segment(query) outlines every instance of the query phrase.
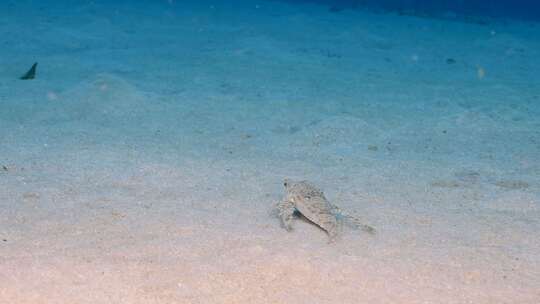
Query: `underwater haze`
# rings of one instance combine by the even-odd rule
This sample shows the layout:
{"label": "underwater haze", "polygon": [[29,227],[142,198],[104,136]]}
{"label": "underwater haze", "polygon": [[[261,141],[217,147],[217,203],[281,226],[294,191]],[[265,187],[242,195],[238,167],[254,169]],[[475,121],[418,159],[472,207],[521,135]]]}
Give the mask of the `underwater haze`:
{"label": "underwater haze", "polygon": [[532,19],[536,20],[540,19],[540,2],[533,0],[441,0],[437,1],[421,0],[281,0],[293,3],[318,3],[324,5],[328,5],[336,9],[355,8],[359,8],[364,9],[368,8],[412,12],[420,12],[425,15],[450,14],[464,14],[488,17],[495,17],[519,19]]}
{"label": "underwater haze", "polygon": [[3,0],[0,9],[0,303],[142,303],[373,303],[540,304],[540,27],[539,4],[531,1],[332,1],[322,0],[196,1],[165,0],[141,1],[59,1]]}

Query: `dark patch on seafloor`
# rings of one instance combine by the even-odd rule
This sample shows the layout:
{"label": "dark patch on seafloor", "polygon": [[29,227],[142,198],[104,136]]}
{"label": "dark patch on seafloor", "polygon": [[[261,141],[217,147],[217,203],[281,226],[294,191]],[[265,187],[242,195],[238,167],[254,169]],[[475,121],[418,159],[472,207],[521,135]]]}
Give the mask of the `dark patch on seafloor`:
{"label": "dark patch on seafloor", "polygon": [[36,76],[36,72],[38,63],[36,61],[32,66],[24,75],[19,78],[22,80],[30,80],[35,79]]}

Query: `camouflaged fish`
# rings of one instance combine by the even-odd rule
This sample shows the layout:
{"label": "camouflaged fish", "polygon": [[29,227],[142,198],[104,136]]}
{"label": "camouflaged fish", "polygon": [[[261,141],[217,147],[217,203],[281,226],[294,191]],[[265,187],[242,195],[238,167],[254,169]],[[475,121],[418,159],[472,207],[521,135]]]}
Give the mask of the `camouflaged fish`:
{"label": "camouflaged fish", "polygon": [[375,233],[375,229],[371,226],[360,223],[358,219],[345,213],[327,200],[322,191],[307,181],[294,181],[287,178],[284,182],[286,193],[282,201],[277,204],[277,209],[282,225],[287,231],[291,231],[295,212],[298,212],[310,221],[326,231],[329,237],[329,242],[333,242],[340,236],[342,224],[344,221],[348,224],[372,234]]}

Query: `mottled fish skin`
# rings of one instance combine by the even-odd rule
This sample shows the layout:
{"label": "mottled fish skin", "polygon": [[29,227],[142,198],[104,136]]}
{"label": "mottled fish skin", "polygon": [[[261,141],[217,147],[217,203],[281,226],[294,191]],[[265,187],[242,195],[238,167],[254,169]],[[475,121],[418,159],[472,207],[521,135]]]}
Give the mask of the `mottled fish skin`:
{"label": "mottled fish skin", "polygon": [[[334,208],[325,197],[322,191],[317,188],[306,181],[295,182],[287,179],[284,183],[287,193],[280,208],[280,213],[283,226],[290,231],[293,218],[294,209],[298,211],[309,220],[327,232],[331,242],[339,237],[339,225],[336,216],[333,212]],[[291,214],[291,208],[293,208]]]}
{"label": "mottled fish skin", "polygon": [[306,218],[328,233],[329,238],[329,242],[333,242],[340,237],[342,224],[345,219],[348,224],[372,234],[376,232],[372,226],[361,224],[359,220],[352,216],[344,213],[339,208],[328,201],[322,191],[307,181],[295,181],[287,179],[283,182],[286,189],[286,194],[283,200],[277,204],[277,208],[282,226],[288,231],[292,231],[292,223],[294,219],[294,212],[298,211]]}

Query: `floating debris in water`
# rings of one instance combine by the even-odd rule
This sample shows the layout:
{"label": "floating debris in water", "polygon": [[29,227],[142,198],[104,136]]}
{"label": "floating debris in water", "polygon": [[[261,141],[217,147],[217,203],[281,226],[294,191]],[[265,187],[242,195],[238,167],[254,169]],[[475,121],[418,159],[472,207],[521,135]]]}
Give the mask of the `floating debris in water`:
{"label": "floating debris in water", "polygon": [[39,63],[35,62],[29,70],[21,77],[19,78],[22,80],[30,80],[35,78],[36,74],[37,64]]}
{"label": "floating debris in water", "polygon": [[480,67],[477,67],[477,75],[478,79],[483,79],[485,76],[485,72],[484,68]]}

